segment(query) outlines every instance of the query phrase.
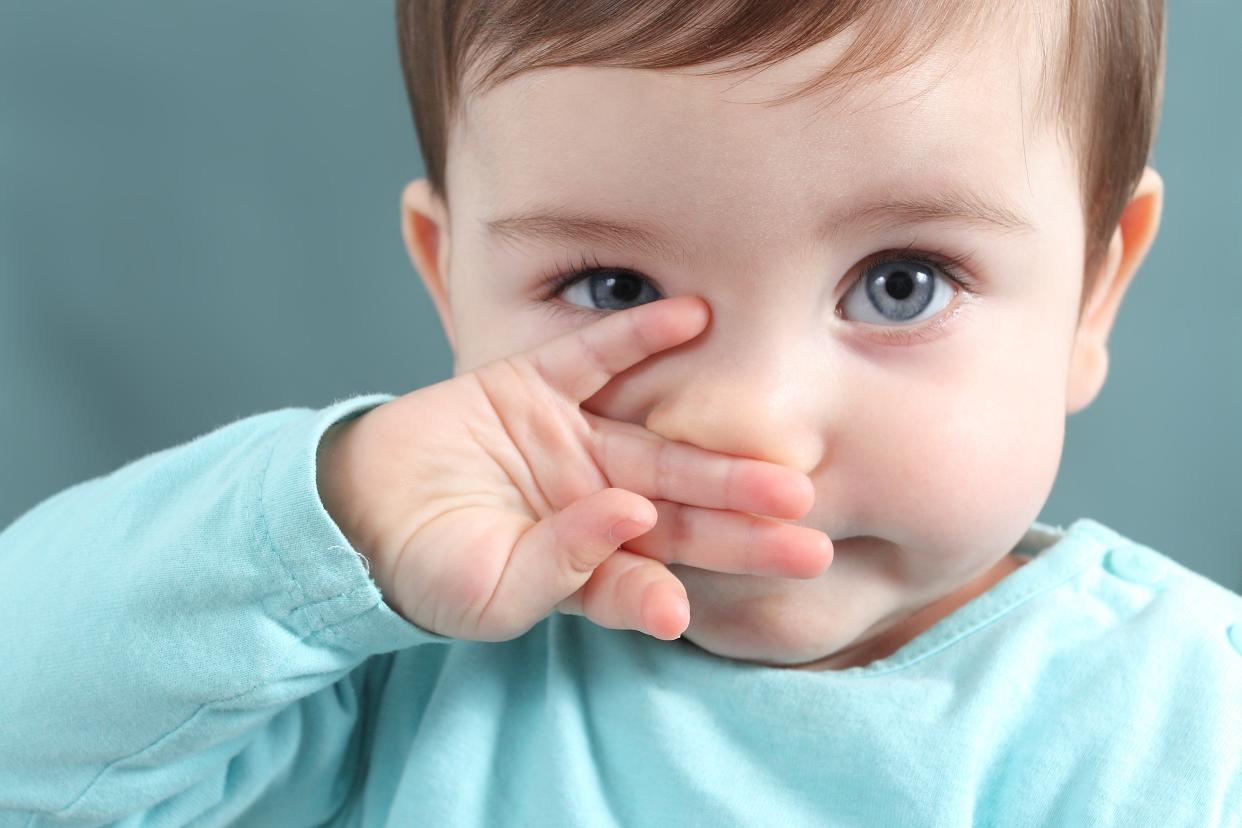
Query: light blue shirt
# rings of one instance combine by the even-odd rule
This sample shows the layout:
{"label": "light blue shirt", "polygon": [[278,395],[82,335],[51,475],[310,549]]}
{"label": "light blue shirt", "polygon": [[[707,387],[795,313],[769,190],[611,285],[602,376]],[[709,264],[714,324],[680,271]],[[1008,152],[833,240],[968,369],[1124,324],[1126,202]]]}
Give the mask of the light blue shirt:
{"label": "light blue shirt", "polygon": [[315,483],[315,447],[326,428],[394,397],[377,393],[341,400],[321,410],[285,409],[247,417],[53,495],[0,532],[0,826],[551,826],[1132,826],[1242,827],[1242,597],[1092,519],[1080,518],[1064,529],[1035,522],[1016,551],[1034,559],[885,659],[838,672],[778,669],[722,658],[681,639],[669,642],[555,612],[519,638],[499,643],[454,640],[419,629],[391,610],[320,500]]}

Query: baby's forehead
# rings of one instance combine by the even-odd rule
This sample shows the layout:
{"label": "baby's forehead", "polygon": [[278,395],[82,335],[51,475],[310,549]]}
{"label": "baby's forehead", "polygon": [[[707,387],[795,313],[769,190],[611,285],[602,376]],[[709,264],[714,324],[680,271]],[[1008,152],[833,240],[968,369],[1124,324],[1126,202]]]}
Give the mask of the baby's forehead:
{"label": "baby's forehead", "polygon": [[711,74],[717,64],[655,71],[573,66],[529,71],[473,98],[457,156],[461,165],[474,165],[492,190],[537,191],[555,187],[569,198],[625,200],[638,179],[662,182],[683,192],[722,188],[725,172],[738,194],[762,191],[760,178],[791,181],[816,177],[848,184],[860,167],[885,167],[879,172],[931,180],[967,177],[998,179],[1028,174],[1041,141],[1029,119],[1040,78],[1036,47],[1017,51],[1000,36],[982,37],[957,29],[905,65],[886,72],[861,73],[848,82],[815,89],[806,86],[855,45],[858,32],[823,42],[755,73]]}
{"label": "baby's forehead", "polygon": [[[578,217],[641,220],[650,225],[648,236],[688,240],[683,244],[650,246],[659,261],[737,266],[737,238],[794,256],[819,239],[836,239],[840,248],[882,228],[882,214],[904,211],[913,223],[971,211],[985,219],[961,224],[963,250],[981,231],[1075,235],[1082,208],[1076,159],[1051,120],[1035,120],[1043,47],[1035,31],[1019,50],[998,24],[975,20],[971,26],[952,28],[887,71],[861,72],[845,83],[808,87],[828,66],[839,65],[868,32],[860,27],[757,71],[712,74],[722,63],[654,70],[592,66],[551,67],[520,73],[476,95],[447,155],[449,204],[460,205],[465,237],[501,250],[494,221],[533,216],[544,226],[543,239],[578,246],[582,232],[551,233]],[[594,240],[606,246],[613,234],[600,232]],[[530,250],[552,248],[536,241]]]}
{"label": "baby's forehead", "polygon": [[[1066,35],[1064,7],[1042,0],[992,0],[976,4],[925,3],[914,9],[904,4],[900,15],[878,13],[892,3],[873,3],[871,14],[857,18],[828,38],[813,42],[796,53],[747,69],[744,60],[757,60],[761,55],[741,52],[687,66],[645,68],[637,55],[604,62],[605,66],[636,69],[635,73],[659,77],[643,93],[654,102],[666,97],[676,101],[679,83],[711,88],[721,97],[762,107],[804,101],[803,112],[839,115],[886,108],[912,96],[931,96],[935,105],[943,107],[956,98],[971,103],[994,101],[1001,106],[1014,101],[1023,129],[1029,132],[1056,124],[1052,117],[1059,95],[1053,82]],[[566,57],[562,65],[525,67],[512,51],[482,47],[466,68],[454,123],[467,135],[483,100],[494,100],[493,89],[503,86],[510,105],[503,118],[520,117],[528,102],[546,93],[548,76],[596,66],[588,60],[576,62]],[[596,72],[579,94],[605,96],[610,88]],[[972,83],[953,85],[934,95],[942,77],[964,73]],[[488,124],[490,133],[503,132],[504,123]],[[928,117],[947,117],[941,112],[927,112]]]}

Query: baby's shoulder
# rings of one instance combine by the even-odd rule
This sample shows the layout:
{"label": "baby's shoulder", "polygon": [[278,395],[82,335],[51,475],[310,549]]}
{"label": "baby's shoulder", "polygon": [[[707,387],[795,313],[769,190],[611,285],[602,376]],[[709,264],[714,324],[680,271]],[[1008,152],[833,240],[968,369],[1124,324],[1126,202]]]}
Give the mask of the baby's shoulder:
{"label": "baby's shoulder", "polygon": [[1162,648],[1170,659],[1183,659],[1223,677],[1242,683],[1242,595],[1188,567],[1159,549],[1109,529],[1110,540],[1101,560],[1101,578],[1097,594],[1118,610],[1127,627],[1137,632],[1147,647]]}
{"label": "baby's shoulder", "polygon": [[[1088,519],[1080,519],[1055,544],[1044,550],[1044,574],[1029,569],[1031,583],[1053,587],[1032,594],[1040,599],[1020,627],[1030,645],[1028,680],[1016,682],[1013,662],[1001,662],[1000,679],[983,686],[1000,688],[1011,705],[1003,709],[1015,724],[999,731],[1014,735],[1002,749],[1021,752],[1023,761],[1048,773],[1049,789],[1058,793],[1091,791],[1093,803],[1112,808],[1113,825],[1222,825],[1221,814],[1242,802],[1242,758],[1235,735],[1242,729],[1242,596],[1153,548]],[[1031,778],[1017,774],[1000,782],[1016,798]]]}
{"label": "baby's shoulder", "polygon": [[1204,618],[1217,618],[1223,613],[1238,616],[1242,613],[1242,595],[1190,568],[1159,549],[1124,536],[1119,536],[1124,542],[1110,550],[1104,561],[1105,568],[1119,577],[1142,580],[1150,575],[1158,588],[1157,592],[1169,601],[1196,608]]}

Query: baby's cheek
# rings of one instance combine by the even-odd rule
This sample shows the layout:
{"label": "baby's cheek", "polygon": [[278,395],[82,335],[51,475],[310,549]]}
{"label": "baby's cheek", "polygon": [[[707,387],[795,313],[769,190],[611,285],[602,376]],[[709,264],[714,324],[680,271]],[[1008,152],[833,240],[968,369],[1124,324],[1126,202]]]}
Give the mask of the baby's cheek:
{"label": "baby's cheek", "polygon": [[[1001,378],[988,384],[939,386],[925,394],[916,406],[919,416],[876,423],[874,464],[873,487],[867,506],[875,526],[896,544],[920,553],[912,564],[945,571],[974,569],[979,562],[1006,552],[1038,516],[1055,480],[1063,441],[1064,417],[1048,399],[1037,399],[1014,378]],[[910,403],[887,410],[910,412]]]}
{"label": "baby's cheek", "polygon": [[946,510],[953,523],[945,529],[949,548],[974,549],[974,555],[989,556],[1010,548],[1038,516],[1053,486],[1060,460],[1064,430],[1064,414],[1046,400],[1016,391],[1012,394],[998,394],[980,402],[973,418],[958,420],[940,460],[952,472],[953,490],[945,494],[953,501]]}

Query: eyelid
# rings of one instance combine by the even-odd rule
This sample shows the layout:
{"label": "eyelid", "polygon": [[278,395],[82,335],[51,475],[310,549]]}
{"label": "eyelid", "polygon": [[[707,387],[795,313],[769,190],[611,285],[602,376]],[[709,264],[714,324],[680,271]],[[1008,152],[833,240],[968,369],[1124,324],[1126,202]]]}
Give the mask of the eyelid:
{"label": "eyelid", "polygon": [[[892,248],[878,252],[861,260],[864,269],[879,264],[899,259],[912,258],[916,260],[924,259],[940,268],[944,273],[958,281],[963,287],[972,292],[980,288],[979,281],[971,274],[979,270],[975,257],[978,249],[973,249],[962,255],[957,255],[933,249],[915,247],[915,242],[900,248]],[[582,277],[584,270],[603,269],[631,270],[636,273],[642,272],[622,265],[603,265],[595,254],[591,252],[592,260],[588,262],[585,254],[580,254],[578,264],[567,261],[561,265],[555,265],[542,273],[535,286],[541,290],[555,284],[562,288],[570,283],[572,276]],[[663,293],[663,289],[655,278],[642,274],[645,279]],[[543,292],[540,297],[546,299],[550,292]]]}
{"label": "eyelid", "polygon": [[[862,260],[862,273],[872,267],[892,261],[905,260],[922,261],[933,265],[973,295],[980,287],[979,280],[973,274],[979,269],[973,257],[977,250],[958,256],[933,249],[917,248],[912,244],[902,248],[895,248],[877,253]],[[855,282],[849,282],[851,288]]]}
{"label": "eyelid", "polygon": [[930,321],[920,325],[891,327],[874,326],[879,333],[861,335],[871,341],[877,341],[882,345],[906,346],[933,341],[938,338],[949,325],[971,305],[971,300],[959,301],[957,305],[935,317]]}

